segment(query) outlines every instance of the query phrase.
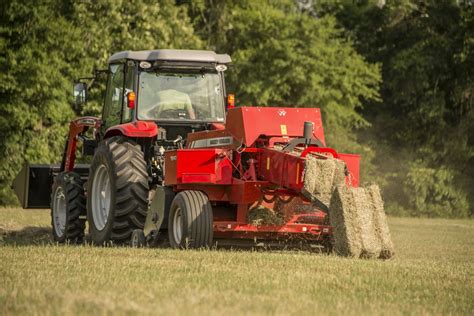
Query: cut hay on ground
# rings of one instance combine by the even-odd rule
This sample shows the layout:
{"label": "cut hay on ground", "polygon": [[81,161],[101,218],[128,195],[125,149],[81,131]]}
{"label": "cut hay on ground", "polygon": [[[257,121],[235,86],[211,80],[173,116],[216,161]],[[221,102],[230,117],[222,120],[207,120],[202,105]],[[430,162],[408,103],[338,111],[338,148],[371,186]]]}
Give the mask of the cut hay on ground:
{"label": "cut hay on ground", "polygon": [[284,224],[284,220],[281,216],[271,209],[268,208],[261,205],[257,205],[257,206],[250,209],[247,218],[247,222],[255,226],[274,225],[280,225]]}
{"label": "cut hay on ground", "polygon": [[381,195],[379,187],[376,185],[372,185],[367,188],[367,194],[369,198],[372,205],[374,218],[374,222],[377,236],[381,245],[380,258],[387,259],[393,257],[395,253],[389,229]]}
{"label": "cut hay on ground", "polygon": [[280,214],[280,216],[286,220],[289,220],[293,215],[314,213],[319,211],[319,209],[311,203],[303,201],[300,197],[293,197],[290,202],[285,202],[278,199],[275,203],[274,209],[276,213]]}

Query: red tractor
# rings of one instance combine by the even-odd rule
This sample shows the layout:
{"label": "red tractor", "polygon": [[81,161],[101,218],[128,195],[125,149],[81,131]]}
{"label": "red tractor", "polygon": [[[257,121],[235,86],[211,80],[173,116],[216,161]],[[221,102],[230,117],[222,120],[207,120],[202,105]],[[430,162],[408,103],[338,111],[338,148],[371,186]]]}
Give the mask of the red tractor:
{"label": "red tractor", "polygon": [[[61,165],[26,165],[15,181],[13,186],[24,208],[40,208],[50,204],[54,239],[58,242],[83,242],[86,220],[91,240],[97,244],[131,242],[137,246],[166,239],[173,248],[188,248],[211,247],[216,240],[237,242],[246,240],[255,241],[304,240],[312,243],[329,245],[332,229],[326,217],[327,206],[305,195],[303,188],[306,155],[322,158],[329,156],[345,160],[352,187],[358,185],[359,156],[339,153],[325,145],[320,109],[314,108],[234,107],[233,95],[226,95],[224,73],[231,61],[229,56],[208,51],[176,50],[121,51],[110,57],[102,117],[81,117],[72,121]],[[304,203],[312,203],[320,210],[290,216],[280,225],[254,225],[248,221],[249,209],[257,203],[272,207],[276,202],[286,202],[295,197]],[[75,165],[77,142],[82,142],[83,155],[93,155],[90,165]],[[87,83],[75,83],[75,97],[78,104],[85,102],[87,93]],[[94,137],[87,137],[91,130]]]}

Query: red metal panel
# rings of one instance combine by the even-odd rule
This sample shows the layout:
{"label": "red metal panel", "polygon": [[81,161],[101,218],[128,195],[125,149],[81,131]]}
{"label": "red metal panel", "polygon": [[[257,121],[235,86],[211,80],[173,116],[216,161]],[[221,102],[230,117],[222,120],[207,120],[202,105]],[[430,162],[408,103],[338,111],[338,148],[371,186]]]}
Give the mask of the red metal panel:
{"label": "red metal panel", "polygon": [[228,186],[218,185],[206,185],[195,183],[188,183],[186,184],[179,184],[175,186],[175,191],[180,192],[178,191],[191,190],[201,191],[206,194],[211,202],[222,201],[229,201],[228,194]]}
{"label": "red metal panel", "polygon": [[266,180],[281,187],[299,191],[303,184],[301,180],[301,176],[304,169],[304,163],[305,159],[295,155],[272,149],[263,149],[259,161],[259,175]]}
{"label": "red metal panel", "polygon": [[218,238],[227,238],[250,239],[256,238],[265,239],[276,239],[288,237],[295,238],[299,238],[307,240],[322,240],[322,236],[328,236],[332,234],[332,227],[327,225],[304,224],[298,223],[289,223],[278,226],[271,225],[265,226],[254,226],[249,224],[237,222],[227,222],[223,221],[221,222],[214,222],[214,236]]}
{"label": "red metal panel", "polygon": [[301,156],[299,156],[272,149],[262,149],[259,158],[259,169],[258,167],[259,176],[268,181],[281,187],[297,191],[301,190],[303,185],[302,180],[302,174],[304,170],[305,157],[308,152],[319,152],[325,154],[329,154],[344,161],[346,164],[350,175],[347,179],[353,187],[357,187],[359,184],[359,169],[360,155],[336,153],[332,148],[316,148],[309,148],[303,152]]}
{"label": "red metal panel", "polygon": [[182,177],[181,182],[184,183],[215,183],[215,174],[207,173],[182,173]]}
{"label": "red metal panel", "polygon": [[165,181],[166,185],[182,184],[189,183],[216,184],[231,184],[232,178],[232,166],[231,162],[226,156],[226,151],[221,149],[183,149],[181,150],[169,151],[165,153]]}
{"label": "red metal panel", "polygon": [[314,136],[320,140],[323,144],[325,143],[324,134],[320,110],[317,108],[285,108],[263,107],[237,107],[239,108],[229,109],[226,120],[226,129],[238,140],[242,142],[247,146],[251,146],[261,135],[265,135],[269,137],[281,136],[296,137],[302,137],[304,122],[309,121],[314,123]]}
{"label": "red metal panel", "polygon": [[348,179],[353,187],[358,187],[360,176],[359,178],[360,159],[360,155],[354,154],[347,154],[339,153],[339,158],[345,162],[347,166],[348,172],[349,170],[349,175]]}
{"label": "red metal panel", "polygon": [[[189,145],[192,145],[194,141],[204,139],[215,138],[222,137],[231,136],[226,130],[220,129],[218,130],[207,130],[199,132],[188,133],[186,140],[187,140],[187,147],[192,147]],[[220,146],[220,148],[225,147],[227,147],[225,146]],[[229,147],[233,144],[227,146],[228,147]]]}
{"label": "red metal panel", "polygon": [[260,188],[269,184],[265,181],[244,181],[239,179],[233,178],[232,185],[229,189],[229,202],[236,204],[248,204],[253,203],[257,201],[261,198],[262,193]]}

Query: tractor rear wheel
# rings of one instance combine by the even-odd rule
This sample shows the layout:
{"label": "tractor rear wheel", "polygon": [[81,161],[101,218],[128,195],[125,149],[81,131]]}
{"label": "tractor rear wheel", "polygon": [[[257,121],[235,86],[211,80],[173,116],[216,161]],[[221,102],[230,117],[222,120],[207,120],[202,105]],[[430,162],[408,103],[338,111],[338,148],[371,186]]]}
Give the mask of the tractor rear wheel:
{"label": "tractor rear wheel", "polygon": [[86,201],[84,193],[83,182],[79,175],[73,172],[62,172],[56,176],[52,189],[51,204],[51,211],[52,233],[54,241],[61,243],[69,242],[70,243],[82,243],[84,237],[85,223],[84,219],[80,219],[80,215],[85,214],[86,210],[85,203]]}
{"label": "tractor rear wheel", "polygon": [[168,223],[168,227],[169,241],[172,248],[192,248],[211,247],[213,238],[213,215],[211,205],[206,195],[199,191],[193,191],[189,190],[178,193],[175,197],[171,205]]}
{"label": "tractor rear wheel", "polygon": [[143,229],[148,205],[148,176],[143,153],[140,146],[131,140],[118,136],[103,141],[97,148],[90,169],[90,177],[88,183],[87,213],[91,238],[95,244],[104,244],[110,241],[120,244],[129,241],[134,229]]}

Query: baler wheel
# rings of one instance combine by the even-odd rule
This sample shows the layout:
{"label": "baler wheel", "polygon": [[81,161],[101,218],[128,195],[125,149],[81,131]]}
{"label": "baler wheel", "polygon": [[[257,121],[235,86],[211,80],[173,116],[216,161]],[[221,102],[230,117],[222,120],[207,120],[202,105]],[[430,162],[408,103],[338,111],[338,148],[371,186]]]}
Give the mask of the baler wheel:
{"label": "baler wheel", "polygon": [[133,230],[138,229],[143,229],[148,205],[148,196],[149,190],[146,163],[140,145],[127,138],[116,136],[104,141],[97,147],[90,169],[88,185],[87,214],[89,225],[89,231],[93,242],[100,245],[113,241],[114,243],[121,244],[130,240]]}
{"label": "baler wheel", "polygon": [[170,211],[168,227],[169,241],[172,248],[194,248],[211,247],[213,238],[213,218],[212,207],[206,195],[202,192],[189,190],[178,193],[173,200]]}
{"label": "baler wheel", "polygon": [[52,233],[54,241],[61,243],[66,243],[66,242],[78,244],[83,242],[85,226],[85,221],[79,217],[86,212],[86,201],[84,193],[83,182],[78,173],[70,172],[62,172],[56,176],[52,189],[51,204],[51,211]]}

